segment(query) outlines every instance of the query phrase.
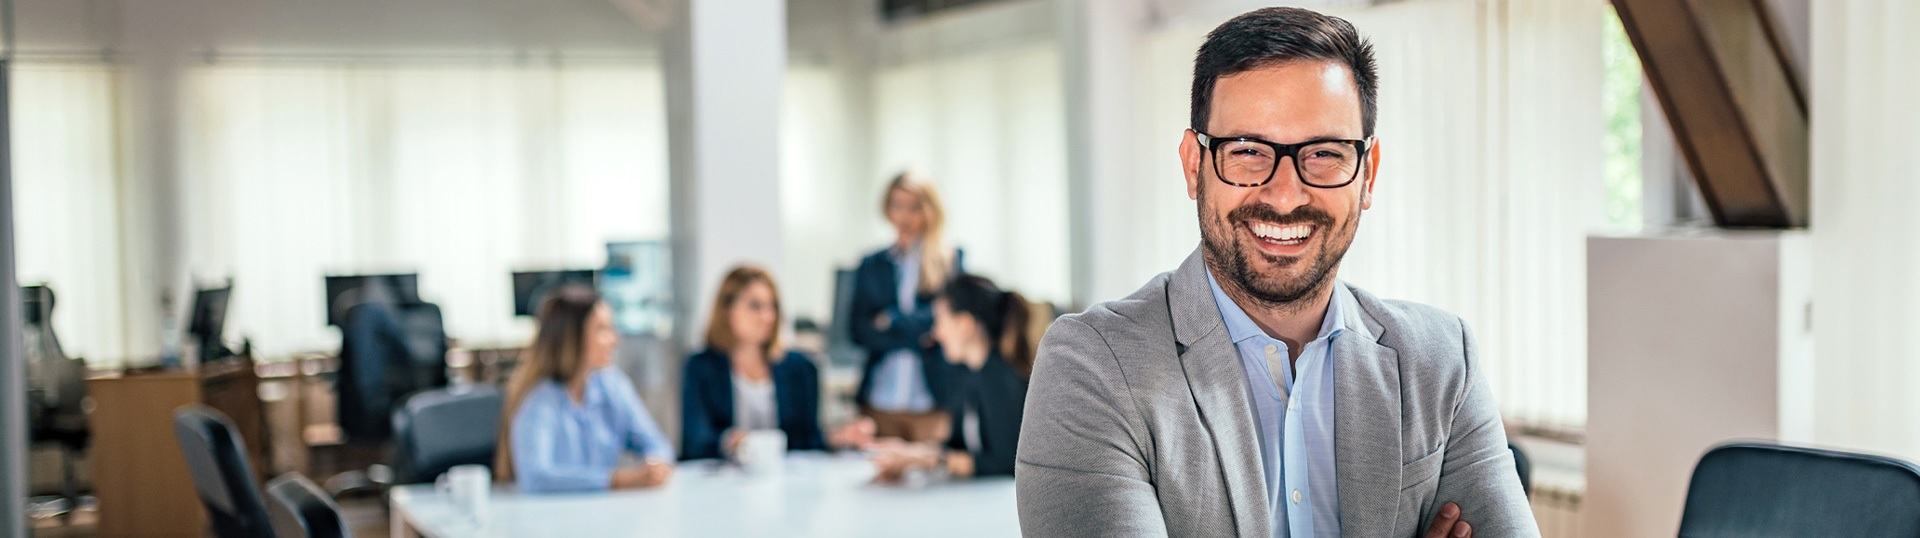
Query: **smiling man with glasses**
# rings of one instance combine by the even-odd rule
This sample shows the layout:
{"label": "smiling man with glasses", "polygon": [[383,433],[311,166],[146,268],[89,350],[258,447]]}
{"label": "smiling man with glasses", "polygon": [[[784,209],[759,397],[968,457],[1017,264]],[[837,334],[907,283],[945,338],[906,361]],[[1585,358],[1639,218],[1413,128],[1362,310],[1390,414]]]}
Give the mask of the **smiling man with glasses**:
{"label": "smiling man with glasses", "polygon": [[1371,200],[1381,156],[1375,128],[1377,80],[1371,46],[1344,20],[1297,8],[1268,8],[1242,15],[1213,30],[1195,58],[1191,124],[1179,147],[1188,194],[1196,203],[1203,244],[1179,267],[1119,301],[1103,303],[1056,322],[1043,339],[1032,377],[1016,470],[1021,525],[1026,536],[1459,537],[1538,537],[1472,337],[1459,317],[1425,305],[1385,300],[1336,279],[1340,263]]}

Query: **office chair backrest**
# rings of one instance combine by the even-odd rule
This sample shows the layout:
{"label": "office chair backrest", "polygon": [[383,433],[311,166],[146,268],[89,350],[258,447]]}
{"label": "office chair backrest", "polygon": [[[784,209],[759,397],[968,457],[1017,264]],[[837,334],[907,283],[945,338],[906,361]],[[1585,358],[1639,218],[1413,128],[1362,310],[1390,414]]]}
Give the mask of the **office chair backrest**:
{"label": "office chair backrest", "polygon": [[446,385],[445,365],[446,339],[440,308],[429,303],[400,304],[376,302],[364,302],[348,309],[342,331],[341,367],[336,371],[338,421],[348,440],[355,443],[383,443],[393,437],[391,416],[405,395]]}
{"label": "office chair backrest", "polygon": [[1773,538],[1824,536],[1845,536],[1853,538],[1920,537],[1920,467],[1893,458],[1755,443],[1735,443],[1712,449],[1701,458],[1692,476],[1679,533],[1680,538],[1734,537]]}
{"label": "office chair backrest", "polygon": [[395,434],[395,484],[434,482],[438,476],[454,466],[468,464],[493,465],[504,399],[502,393],[490,384],[470,387],[439,389],[415,394],[394,412],[392,417]]}
{"label": "office chair backrest", "polygon": [[856,270],[841,268],[835,271],[834,299],[831,324],[827,333],[828,339],[828,356],[832,364],[844,366],[859,366],[868,358],[865,349],[854,342],[852,334],[852,320],[853,303],[857,285]]}
{"label": "office chair backrest", "polygon": [[83,361],[67,357],[54,330],[51,316],[56,304],[55,292],[46,286],[23,287],[24,305],[23,347],[27,358],[30,426],[37,432],[34,438],[53,437],[64,439],[84,439],[87,428],[87,418],[83,407],[87,392],[84,380],[87,368]]}
{"label": "office chair backrest", "polygon": [[198,494],[207,510],[215,535],[220,538],[274,538],[270,521],[238,435],[230,421],[217,411],[198,405],[188,405],[175,411],[176,435]]}
{"label": "office chair backrest", "polygon": [[273,527],[279,538],[351,538],[351,532],[345,521],[337,504],[319,487],[306,477],[296,472],[290,472],[275,478],[267,484],[268,510]]}
{"label": "office chair backrest", "polygon": [[1509,448],[1513,455],[1515,465],[1524,494],[1530,497],[1531,487],[1531,464],[1530,459],[1522,448],[1516,444],[1509,443]]}

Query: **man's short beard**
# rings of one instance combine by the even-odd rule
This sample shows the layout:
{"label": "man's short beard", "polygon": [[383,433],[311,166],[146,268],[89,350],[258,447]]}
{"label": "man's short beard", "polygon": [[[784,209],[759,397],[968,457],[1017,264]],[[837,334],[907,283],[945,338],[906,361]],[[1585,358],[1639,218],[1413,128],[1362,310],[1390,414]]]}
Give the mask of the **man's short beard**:
{"label": "man's short beard", "polygon": [[[1285,311],[1296,310],[1305,306],[1305,301],[1330,284],[1328,276],[1333,274],[1351,243],[1353,229],[1357,224],[1357,215],[1340,230],[1333,229],[1333,217],[1320,209],[1304,205],[1285,215],[1264,204],[1242,206],[1229,213],[1222,222],[1215,220],[1207,207],[1207,187],[1201,187],[1199,208],[1203,240],[1203,254],[1209,267],[1213,269],[1217,280],[1229,291],[1236,291],[1266,308]],[[1250,249],[1238,239],[1237,229],[1249,220],[1260,220],[1284,226],[1290,224],[1313,224],[1322,233],[1320,249],[1303,257],[1281,257]],[[1283,268],[1302,263],[1312,263],[1305,275],[1285,281],[1274,282],[1272,276],[1254,271],[1251,256],[1260,256],[1275,267]]]}

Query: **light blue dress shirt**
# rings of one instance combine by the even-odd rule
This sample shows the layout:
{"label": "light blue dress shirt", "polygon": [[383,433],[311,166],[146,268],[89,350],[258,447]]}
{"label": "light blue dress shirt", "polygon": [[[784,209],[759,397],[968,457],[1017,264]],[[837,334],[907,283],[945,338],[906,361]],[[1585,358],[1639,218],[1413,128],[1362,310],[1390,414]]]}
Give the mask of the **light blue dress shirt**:
{"label": "light blue dress shirt", "polygon": [[575,401],[559,381],[543,381],[528,392],[514,414],[510,432],[511,454],[515,479],[521,491],[534,493],[547,492],[604,490],[609,488],[612,475],[625,451],[671,462],[674,458],[673,448],[643,405],[631,383],[619,370],[607,366],[589,374],[582,401]]}
{"label": "light blue dress shirt", "polygon": [[1290,361],[1287,343],[1268,335],[1221,289],[1209,271],[1208,280],[1228,334],[1234,342],[1249,383],[1259,433],[1266,491],[1272,511],[1274,537],[1337,538],[1340,532],[1334,449],[1334,364],[1329,360],[1332,341],[1345,331],[1343,312],[1358,305],[1345,285],[1337,285],[1316,339],[1306,343],[1297,361]]}
{"label": "light blue dress shirt", "polygon": [[[904,413],[924,413],[934,409],[933,395],[927,385],[919,352],[912,349],[897,349],[885,355],[875,371],[875,380],[869,390],[869,404],[880,411]],[[918,245],[907,251],[894,250],[893,259],[896,270],[898,315],[912,314],[916,309],[920,269],[920,253]]]}

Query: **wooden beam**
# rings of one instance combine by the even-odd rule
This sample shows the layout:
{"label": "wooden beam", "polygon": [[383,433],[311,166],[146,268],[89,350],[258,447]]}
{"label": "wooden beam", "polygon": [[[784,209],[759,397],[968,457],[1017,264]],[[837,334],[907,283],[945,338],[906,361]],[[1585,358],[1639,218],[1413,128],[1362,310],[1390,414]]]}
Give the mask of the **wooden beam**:
{"label": "wooden beam", "polygon": [[1724,227],[1788,228],[1805,226],[1808,218],[1808,119],[1796,82],[1760,3],[1749,0],[1614,0],[1614,5],[1700,188],[1717,224]]}

